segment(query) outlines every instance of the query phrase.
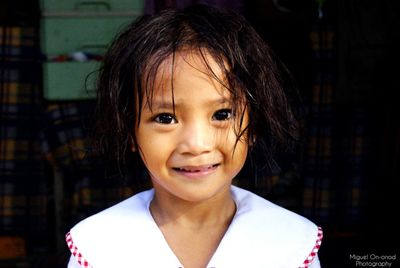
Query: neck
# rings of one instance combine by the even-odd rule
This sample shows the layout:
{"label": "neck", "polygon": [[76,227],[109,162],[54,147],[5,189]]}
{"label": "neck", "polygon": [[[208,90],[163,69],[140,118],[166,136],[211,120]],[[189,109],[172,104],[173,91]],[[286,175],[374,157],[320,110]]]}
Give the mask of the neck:
{"label": "neck", "polygon": [[236,206],[233,200],[229,189],[224,192],[219,194],[213,198],[197,202],[191,202],[183,200],[171,195],[158,193],[155,188],[155,195],[150,205],[150,210],[153,217],[158,226],[161,227],[172,224],[195,230],[217,226],[229,226],[230,223],[236,211]]}

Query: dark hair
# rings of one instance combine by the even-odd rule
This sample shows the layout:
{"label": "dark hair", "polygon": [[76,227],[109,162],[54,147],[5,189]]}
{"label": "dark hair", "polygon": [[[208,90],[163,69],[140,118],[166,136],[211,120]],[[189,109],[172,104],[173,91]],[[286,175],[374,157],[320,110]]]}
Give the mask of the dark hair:
{"label": "dark hair", "polygon": [[[202,5],[195,5],[182,10],[165,10],[155,15],[141,17],[116,37],[105,56],[98,81],[96,136],[96,146],[101,154],[116,162],[122,167],[126,167],[132,154],[130,150],[130,142],[136,143],[134,128],[139,122],[135,111],[139,111],[144,98],[151,96],[152,87],[158,68],[163,61],[178,51],[185,49],[209,53],[218,64],[225,75],[227,86],[232,95],[234,108],[243,103],[244,96],[249,110],[248,141],[256,141],[249,153],[255,164],[265,166],[272,164],[276,149],[282,150],[295,138],[297,124],[284,91],[286,79],[290,78],[286,69],[263,40],[242,16],[227,10],[222,10]],[[238,139],[243,133],[237,133]]]}

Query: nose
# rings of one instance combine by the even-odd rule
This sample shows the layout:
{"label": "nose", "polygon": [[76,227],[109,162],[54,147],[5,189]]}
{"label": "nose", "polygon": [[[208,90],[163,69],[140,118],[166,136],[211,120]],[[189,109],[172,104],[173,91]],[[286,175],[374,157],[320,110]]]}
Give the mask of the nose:
{"label": "nose", "polygon": [[212,125],[211,127],[208,122],[206,122],[199,120],[197,121],[193,121],[189,123],[183,125],[179,137],[178,136],[179,141],[177,149],[180,154],[200,155],[206,153],[211,152],[213,148],[213,144],[215,143],[216,135],[213,130]]}

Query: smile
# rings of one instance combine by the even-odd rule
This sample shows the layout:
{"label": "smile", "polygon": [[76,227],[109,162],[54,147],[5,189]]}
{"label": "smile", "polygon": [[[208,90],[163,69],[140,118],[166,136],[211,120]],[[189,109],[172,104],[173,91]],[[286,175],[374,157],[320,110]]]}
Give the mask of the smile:
{"label": "smile", "polygon": [[213,164],[213,165],[193,166],[189,166],[177,167],[173,168],[173,170],[183,175],[190,176],[192,177],[194,175],[203,176],[211,174],[214,170],[215,171],[220,164]]}

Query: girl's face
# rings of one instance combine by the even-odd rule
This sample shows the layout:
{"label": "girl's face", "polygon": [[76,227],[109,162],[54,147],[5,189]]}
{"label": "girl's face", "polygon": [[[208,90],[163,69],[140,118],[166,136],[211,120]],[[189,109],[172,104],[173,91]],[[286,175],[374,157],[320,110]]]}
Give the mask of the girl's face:
{"label": "girl's face", "polygon": [[[139,152],[149,172],[157,195],[162,195],[181,200],[192,202],[200,202],[228,194],[232,180],[244,165],[248,149],[246,133],[236,144],[237,138],[236,134],[240,119],[233,116],[231,99],[229,91],[215,79],[207,68],[201,55],[194,52],[181,52],[175,54],[174,65],[171,58],[162,63],[156,78],[151,106],[144,100],[139,126],[135,130]],[[205,58],[215,74],[220,80],[224,80],[221,70],[210,55],[205,54]],[[245,110],[242,126],[247,126],[249,116]]]}

